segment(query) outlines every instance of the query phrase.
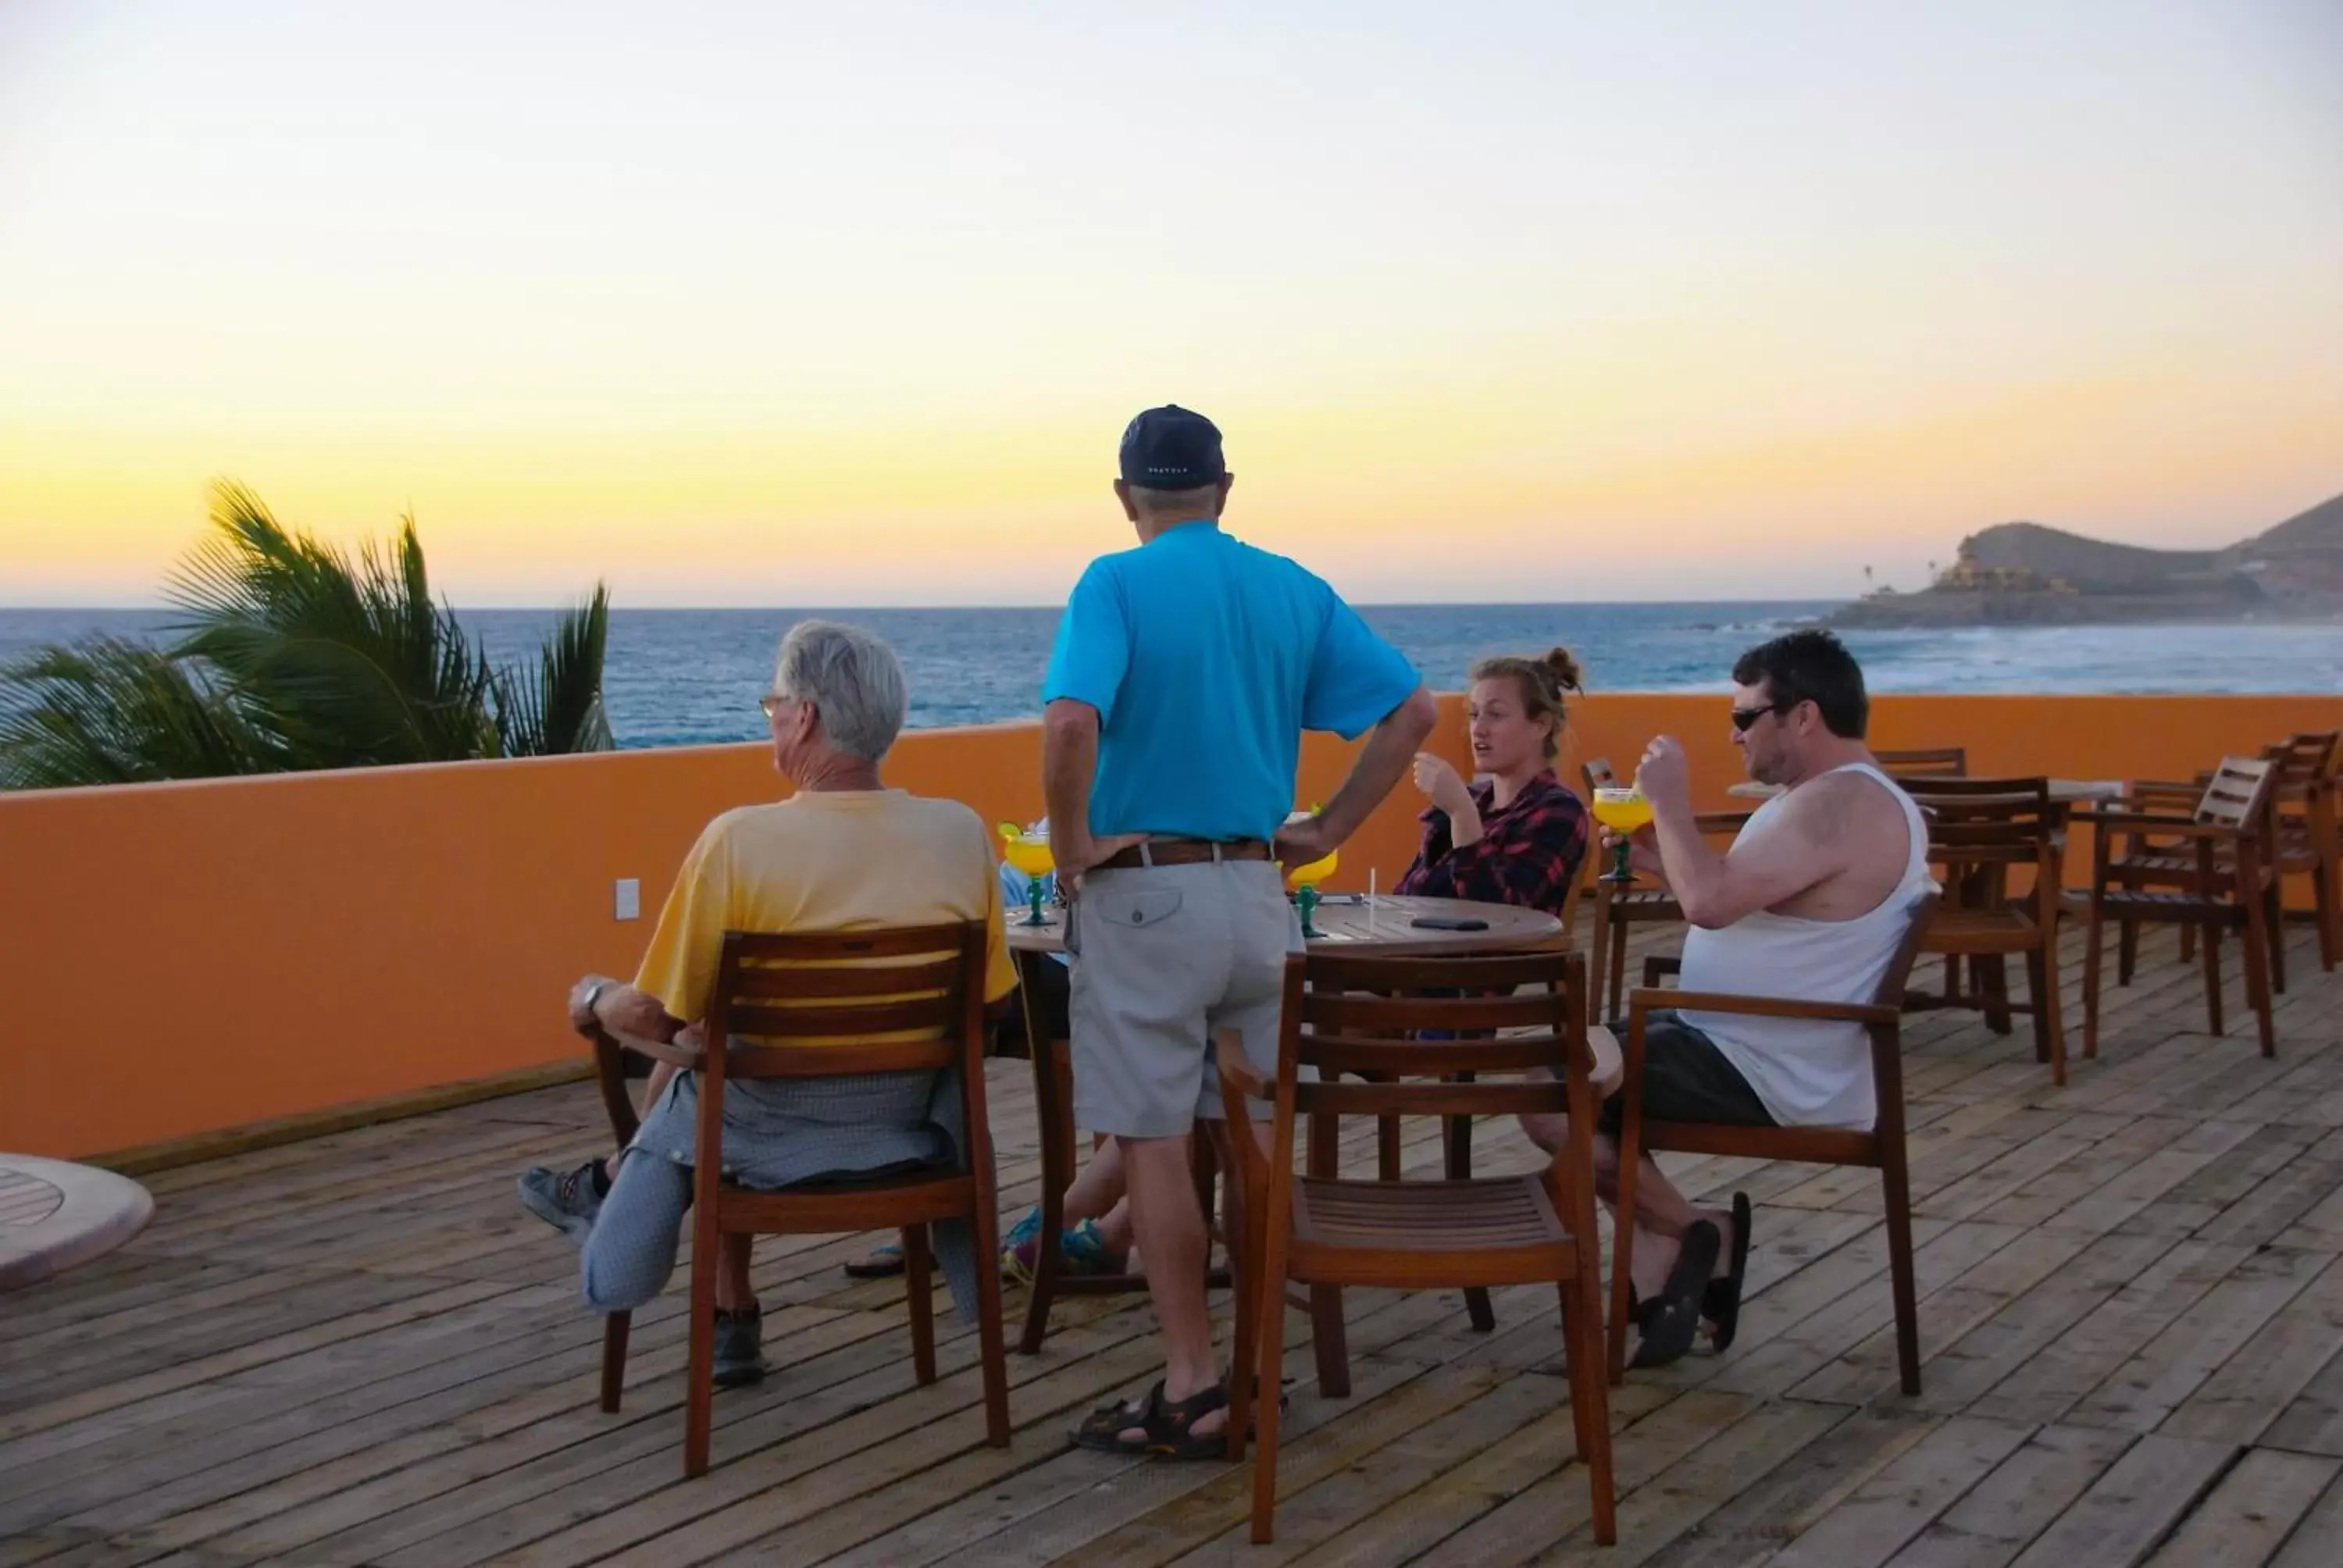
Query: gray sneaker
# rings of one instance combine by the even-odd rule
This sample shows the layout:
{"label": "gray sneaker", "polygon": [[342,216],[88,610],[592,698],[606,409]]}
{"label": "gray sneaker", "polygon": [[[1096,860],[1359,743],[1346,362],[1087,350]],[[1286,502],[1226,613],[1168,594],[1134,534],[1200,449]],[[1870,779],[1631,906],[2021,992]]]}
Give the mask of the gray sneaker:
{"label": "gray sneaker", "polygon": [[753,1306],[736,1312],[716,1309],[713,1382],[717,1387],[729,1388],[756,1383],[765,1375],[766,1368],[760,1348],[761,1322],[760,1308]]}
{"label": "gray sneaker", "polygon": [[545,1167],[533,1167],[517,1180],[519,1200],[529,1211],[581,1245],[592,1227],[603,1201],[594,1182],[602,1162],[594,1159],[569,1172],[556,1172]]}

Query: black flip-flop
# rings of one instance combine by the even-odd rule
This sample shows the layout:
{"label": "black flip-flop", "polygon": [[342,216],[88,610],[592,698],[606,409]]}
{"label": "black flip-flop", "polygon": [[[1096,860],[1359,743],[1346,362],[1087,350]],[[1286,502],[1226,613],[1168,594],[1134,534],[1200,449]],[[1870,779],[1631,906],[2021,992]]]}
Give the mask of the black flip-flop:
{"label": "black flip-flop", "polygon": [[[1135,1407],[1115,1401],[1096,1408],[1071,1434],[1073,1445],[1086,1450],[1132,1456],[1161,1456],[1180,1461],[1226,1458],[1229,1439],[1225,1431],[1198,1435],[1192,1429],[1195,1422],[1227,1406],[1225,1386],[1217,1382],[1178,1402],[1164,1399],[1164,1383],[1159,1381]],[[1127,1441],[1122,1433],[1135,1428],[1144,1435],[1137,1442]]]}
{"label": "black flip-flop", "polygon": [[1700,1220],[1686,1229],[1664,1293],[1637,1308],[1639,1343],[1629,1366],[1641,1369],[1663,1366],[1681,1358],[1690,1351],[1697,1336],[1704,1291],[1715,1267],[1722,1240],[1714,1223]]}
{"label": "black flip-flop", "polygon": [[1729,1350],[1735,1337],[1750,1244],[1752,1208],[1745,1193],[1735,1193],[1732,1201],[1731,1212],[1734,1235],[1727,1274],[1722,1279],[1712,1279],[1704,1289],[1702,1315],[1714,1324],[1713,1349],[1718,1354]]}

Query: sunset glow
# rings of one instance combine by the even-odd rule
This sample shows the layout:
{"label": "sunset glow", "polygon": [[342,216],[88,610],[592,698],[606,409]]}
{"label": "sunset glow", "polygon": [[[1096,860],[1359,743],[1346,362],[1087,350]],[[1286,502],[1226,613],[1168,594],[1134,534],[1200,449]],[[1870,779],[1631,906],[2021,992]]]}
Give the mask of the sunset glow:
{"label": "sunset glow", "polygon": [[1162,7],[914,5],[509,7],[24,0],[0,8],[0,603],[143,603],[199,528],[209,479],[240,477],[287,519],[349,538],[414,508],[440,585],[465,605],[548,603],[605,578],[622,604],[1052,603],[1091,554],[1128,538],[1107,489],[1121,425],[1140,406],[1176,399],[1219,420],[1239,479],[1230,525],[1373,600],[1810,597],[1858,592],[1863,566],[1910,583],[1977,527],[2022,517],[2145,543],[2223,544],[2343,490],[2342,14],[2318,0],[1939,7],[1719,5],[1611,15],[1533,5]]}

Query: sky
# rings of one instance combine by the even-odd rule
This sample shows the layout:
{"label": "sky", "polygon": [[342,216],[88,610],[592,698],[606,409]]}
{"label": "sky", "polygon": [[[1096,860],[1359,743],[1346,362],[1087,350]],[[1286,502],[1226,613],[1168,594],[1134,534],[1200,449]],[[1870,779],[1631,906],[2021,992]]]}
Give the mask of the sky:
{"label": "sky", "polygon": [[0,604],[146,604],[201,528],[213,478],[248,483],[287,520],[352,542],[415,515],[438,587],[464,607],[561,603],[604,579],[621,606],[1056,603],[1091,555],[1131,542],[1109,488],[1121,426],[1138,407],[1172,400],[1215,417],[1237,478],[1227,525],[1369,602],[1819,598],[1860,592],[1864,568],[1910,588],[1977,527],[2023,518],[2150,545],[2227,544],[2343,489],[2343,7],[2331,0],[1968,0],[1963,4],[267,4],[256,0],[0,0]]}

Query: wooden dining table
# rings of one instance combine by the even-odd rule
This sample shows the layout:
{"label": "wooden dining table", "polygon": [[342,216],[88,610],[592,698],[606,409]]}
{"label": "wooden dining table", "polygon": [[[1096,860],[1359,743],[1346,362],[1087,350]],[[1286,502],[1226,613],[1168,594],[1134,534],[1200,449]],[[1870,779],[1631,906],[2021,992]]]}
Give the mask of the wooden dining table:
{"label": "wooden dining table", "polygon": [[[1064,950],[1064,908],[1046,905],[1039,925],[1011,910],[1006,933],[1019,972],[1026,1037],[1033,1074],[1042,1182],[1041,1234],[1021,1352],[1036,1354],[1046,1338],[1051,1302],[1057,1294],[1095,1294],[1145,1290],[1144,1275],[1129,1273],[1063,1276],[1055,1241],[1062,1223],[1062,1197],[1077,1173],[1070,1046],[1041,1019],[1036,966],[1055,963]],[[1504,904],[1403,895],[1331,894],[1321,897],[1313,914],[1310,950],[1389,956],[1467,955],[1521,950],[1565,944],[1569,937],[1561,920],[1546,911]],[[1216,1174],[1211,1141],[1199,1139],[1193,1150],[1200,1203],[1209,1216]],[[1399,1155],[1396,1125],[1383,1134],[1380,1163],[1394,1168]],[[1426,919],[1478,926],[1464,930],[1415,923]],[[1471,1302],[1476,1324],[1489,1312],[1484,1298]],[[1210,1282],[1226,1286],[1226,1271],[1214,1270]],[[1469,1141],[1469,1127],[1450,1136]]]}

